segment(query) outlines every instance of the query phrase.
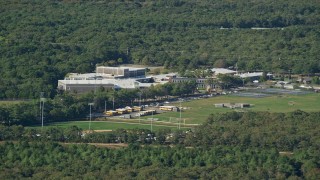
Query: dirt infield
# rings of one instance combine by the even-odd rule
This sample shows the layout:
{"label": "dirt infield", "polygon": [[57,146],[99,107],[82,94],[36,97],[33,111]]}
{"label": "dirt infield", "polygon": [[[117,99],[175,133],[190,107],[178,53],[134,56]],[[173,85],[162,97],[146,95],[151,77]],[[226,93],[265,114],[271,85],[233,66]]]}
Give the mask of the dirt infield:
{"label": "dirt infield", "polygon": [[93,145],[97,147],[111,148],[114,149],[126,147],[128,147],[128,144],[120,143],[88,143],[89,145]]}
{"label": "dirt infield", "polygon": [[107,129],[103,130],[89,130],[91,131],[87,130],[81,131],[84,133],[95,133],[93,132],[99,133],[108,132],[112,132],[112,130]]}

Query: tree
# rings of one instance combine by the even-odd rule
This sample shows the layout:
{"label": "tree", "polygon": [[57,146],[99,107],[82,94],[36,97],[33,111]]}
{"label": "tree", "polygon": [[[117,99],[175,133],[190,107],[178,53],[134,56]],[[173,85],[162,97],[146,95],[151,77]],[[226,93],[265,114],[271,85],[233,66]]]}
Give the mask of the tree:
{"label": "tree", "polygon": [[228,88],[232,86],[240,86],[242,84],[242,80],[238,77],[228,75],[224,74],[220,74],[219,73],[218,78],[221,83],[223,87]]}
{"label": "tree", "polygon": [[76,142],[80,141],[82,133],[82,130],[76,126],[69,126],[71,127],[67,127],[64,131],[64,133],[66,141],[71,142]]}
{"label": "tree", "polygon": [[261,82],[265,82],[267,80],[267,76],[266,72],[263,72],[262,77],[261,75],[259,81]]}
{"label": "tree", "polygon": [[220,59],[216,61],[215,61],[213,66],[216,68],[224,68],[228,65],[226,65],[226,61],[224,59]]}
{"label": "tree", "polygon": [[320,80],[318,76],[314,76],[312,79],[312,83],[314,84],[318,84],[316,85],[320,84]]}

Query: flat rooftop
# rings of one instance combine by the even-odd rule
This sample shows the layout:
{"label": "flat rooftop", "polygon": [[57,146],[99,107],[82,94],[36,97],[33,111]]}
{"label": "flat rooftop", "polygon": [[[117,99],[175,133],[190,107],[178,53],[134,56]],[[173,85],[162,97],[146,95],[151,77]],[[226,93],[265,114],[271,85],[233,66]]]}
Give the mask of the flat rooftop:
{"label": "flat rooftop", "polygon": [[247,72],[249,73],[237,74],[237,75],[242,78],[256,77],[264,75],[263,74],[263,72],[255,72],[251,73]]}
{"label": "flat rooftop", "polygon": [[105,79],[118,78],[125,77],[122,75],[113,75],[113,76],[109,74],[97,73],[87,73],[83,74],[75,73],[69,73],[68,76],[65,77],[65,80],[76,79],[80,80],[81,79],[83,80],[98,79],[96,80],[101,79]]}
{"label": "flat rooftop", "polygon": [[216,74],[229,74],[236,73],[236,71],[228,69],[222,68],[213,68],[210,70]]}
{"label": "flat rooftop", "polygon": [[142,68],[132,67],[116,67],[102,66],[98,66],[95,68],[101,68],[116,69],[122,69],[137,70],[146,70],[146,68]]}
{"label": "flat rooftop", "polygon": [[59,80],[59,82],[68,85],[84,84],[91,85],[114,85],[115,88],[122,88],[127,89],[139,87],[149,87],[152,85],[158,84],[156,83],[141,83],[136,80],[138,79],[98,79],[96,80]]}

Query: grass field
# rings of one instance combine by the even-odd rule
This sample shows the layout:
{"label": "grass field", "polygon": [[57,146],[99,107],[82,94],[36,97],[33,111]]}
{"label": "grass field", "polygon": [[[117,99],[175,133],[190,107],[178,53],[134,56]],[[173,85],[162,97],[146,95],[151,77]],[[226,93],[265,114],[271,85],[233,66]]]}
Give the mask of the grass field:
{"label": "grass field", "polygon": [[[248,103],[254,106],[244,109],[246,111],[258,111],[281,112],[288,112],[293,111],[298,109],[309,112],[314,111],[320,111],[320,94],[311,93],[313,94],[299,95],[275,95],[267,97],[262,98],[244,97],[229,95],[189,101],[190,102],[183,102],[182,107],[187,109],[182,111],[181,115],[182,119],[182,125],[185,121],[186,124],[200,124],[204,122],[210,114],[225,112],[230,112],[235,111],[240,109],[220,108],[216,108],[213,104],[222,103]],[[142,124],[123,122],[106,122],[101,121],[97,122],[92,122],[91,129],[98,130],[112,130],[120,128],[131,129],[136,128],[140,128],[151,129],[150,124]],[[158,114],[154,115],[154,118],[158,118],[159,121],[164,121],[168,122],[177,123],[180,116],[180,112],[164,112],[166,113]],[[63,127],[63,128],[74,125],[79,127],[83,129],[88,129],[90,123],[82,121],[69,121],[71,122],[53,123],[45,127]],[[170,126],[162,126],[154,124],[153,127],[154,130],[164,128],[178,128],[174,125]],[[140,117],[144,119],[145,123],[148,123],[146,119],[151,117],[149,115],[144,117]],[[179,106],[179,104],[170,104],[173,105]]]}
{"label": "grass field", "polygon": [[[151,125],[149,124],[128,123],[116,122],[95,121],[94,121],[92,122],[91,123],[91,129],[96,130],[113,130],[121,128],[128,129],[140,128],[141,129],[151,129]],[[55,127],[68,128],[66,127],[73,126],[77,126],[85,130],[89,129],[89,122],[87,121],[71,121],[69,122],[60,122],[54,123],[47,125],[44,126],[44,128]],[[176,126],[168,126],[154,125],[153,123],[153,130],[164,129],[170,128],[174,129],[178,129],[177,128]],[[36,128],[41,128],[41,126],[33,126]]]}
{"label": "grass field", "polygon": [[[242,97],[230,95],[213,97],[211,98],[195,100],[187,102],[182,102],[182,107],[186,107],[187,109],[182,111],[182,119],[185,119],[186,123],[201,123],[205,121],[207,117],[211,114],[222,112],[230,112],[238,109],[222,108],[216,108],[213,104],[222,103],[248,103],[253,105],[252,107],[244,109],[246,111],[259,111],[282,112],[288,112],[293,111],[298,109],[309,112],[314,111],[320,111],[320,94],[312,93],[313,94],[299,95],[276,95],[262,98]],[[166,113],[154,115],[154,118],[158,118],[163,121],[170,121],[170,116],[172,121],[176,121],[177,118],[179,118],[180,114],[179,112],[166,112]],[[171,104],[174,105],[179,106],[179,104]]]}

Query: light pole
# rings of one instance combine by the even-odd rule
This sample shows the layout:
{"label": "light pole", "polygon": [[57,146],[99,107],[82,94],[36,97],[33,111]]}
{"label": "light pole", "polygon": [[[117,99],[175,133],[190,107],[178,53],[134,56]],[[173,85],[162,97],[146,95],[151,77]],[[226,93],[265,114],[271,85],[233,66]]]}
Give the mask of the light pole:
{"label": "light pole", "polygon": [[44,98],[42,98],[41,102],[42,100],[42,110],[41,114],[42,124],[42,128],[43,130],[44,123],[43,119],[44,117],[43,113],[44,115],[44,101],[45,103]]}
{"label": "light pole", "polygon": [[104,112],[106,112],[106,99],[105,101],[105,105]]}
{"label": "light pole", "polygon": [[88,103],[88,104],[90,107],[90,117],[89,128],[89,132],[91,129],[91,125],[92,115],[91,111],[92,107],[93,104],[94,106],[94,103]]}
{"label": "light pole", "polygon": [[153,111],[152,109],[152,113],[151,124],[151,133],[153,130],[153,125],[152,127],[153,123],[152,125],[153,117]]}
{"label": "light pole", "polygon": [[96,81],[97,77],[95,73],[94,80],[95,78],[94,87],[94,94],[96,94],[96,84],[97,86]]}
{"label": "light pole", "polygon": [[180,101],[180,108],[179,106],[180,113],[179,126],[179,130],[180,128],[181,124],[180,126],[181,122],[181,99]]}
{"label": "light pole", "polygon": [[44,117],[44,102],[45,104],[44,92],[41,92],[40,95],[40,110],[41,120],[41,124],[42,130],[44,125],[44,119],[43,121]]}
{"label": "light pole", "polygon": [[39,120],[43,119],[41,118],[42,116],[42,109],[41,111],[42,107],[41,99],[43,96],[43,92],[41,92],[40,95],[39,108]]}
{"label": "light pole", "polygon": [[142,93],[140,92],[138,93],[140,98],[139,101],[139,107],[141,107],[141,97]]}
{"label": "light pole", "polygon": [[113,86],[113,100],[112,98],[113,104],[113,112],[115,109],[114,108],[115,100],[114,102],[115,96],[115,86]]}
{"label": "light pole", "polygon": [[113,109],[114,111],[114,106],[115,102],[114,101],[114,96],[113,99]]}

